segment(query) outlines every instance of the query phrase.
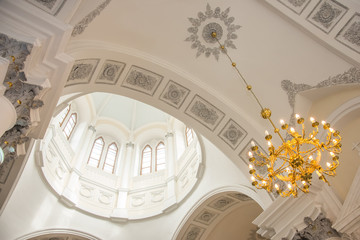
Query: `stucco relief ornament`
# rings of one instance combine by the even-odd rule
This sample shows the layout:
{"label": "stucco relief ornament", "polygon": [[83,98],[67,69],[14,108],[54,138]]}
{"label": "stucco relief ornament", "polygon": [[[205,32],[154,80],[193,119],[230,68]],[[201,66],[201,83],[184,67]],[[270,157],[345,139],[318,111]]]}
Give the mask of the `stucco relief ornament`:
{"label": "stucco relief ornament", "polygon": [[236,47],[232,41],[238,37],[234,32],[241,26],[233,24],[235,17],[229,17],[228,15],[230,7],[223,11],[218,6],[213,11],[208,3],[205,12],[198,12],[198,18],[188,18],[193,27],[188,28],[189,34],[191,35],[184,40],[187,41],[192,42],[191,48],[197,49],[196,57],[198,57],[204,53],[207,58],[212,55],[218,60],[220,52],[216,39],[212,37],[211,33],[216,32],[217,34],[217,40],[222,41],[226,48],[231,48],[236,49]]}
{"label": "stucco relief ornament", "polygon": [[320,8],[319,12],[316,13],[313,17],[313,19],[317,22],[321,23],[324,27],[329,28],[332,24],[334,19],[335,19],[341,14],[341,10],[338,9],[333,6],[332,5],[325,2]]}
{"label": "stucco relief ornament", "polygon": [[292,4],[292,5],[296,7],[300,7],[304,4],[306,0],[288,0],[288,2]]}

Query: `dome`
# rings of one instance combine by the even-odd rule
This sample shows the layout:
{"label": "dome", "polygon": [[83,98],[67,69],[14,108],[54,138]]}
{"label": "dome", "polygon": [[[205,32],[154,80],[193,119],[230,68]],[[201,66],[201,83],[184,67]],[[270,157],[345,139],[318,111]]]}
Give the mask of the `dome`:
{"label": "dome", "polygon": [[203,165],[200,143],[194,131],[175,118],[159,110],[144,103],[125,97],[113,94],[96,92],[74,98],[67,96],[62,97],[44,140],[41,144],[41,172],[49,185],[66,205],[73,207],[100,217],[109,218],[116,221],[124,221],[151,217],[174,209],[191,191],[197,184],[201,176],[201,169]]}

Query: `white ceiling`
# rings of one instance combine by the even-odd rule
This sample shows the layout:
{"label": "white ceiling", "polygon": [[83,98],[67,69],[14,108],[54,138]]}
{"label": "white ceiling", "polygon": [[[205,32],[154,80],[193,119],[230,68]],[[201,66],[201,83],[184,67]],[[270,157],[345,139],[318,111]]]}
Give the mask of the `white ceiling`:
{"label": "white ceiling", "polygon": [[108,118],[112,119],[121,123],[125,126],[131,131],[135,131],[140,128],[146,125],[154,123],[167,123],[169,115],[159,110],[144,103],[125,97],[118,95],[98,92],[87,94],[91,99],[97,118]]}

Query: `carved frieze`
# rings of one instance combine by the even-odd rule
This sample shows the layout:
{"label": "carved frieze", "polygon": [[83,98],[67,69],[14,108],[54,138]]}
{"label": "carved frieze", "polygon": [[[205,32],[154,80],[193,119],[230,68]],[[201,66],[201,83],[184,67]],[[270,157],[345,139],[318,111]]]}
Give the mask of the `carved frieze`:
{"label": "carved frieze", "polygon": [[205,231],[207,229],[198,226],[196,225],[191,224],[187,229],[182,239],[183,240],[197,240],[201,239],[201,237]]}
{"label": "carved frieze", "polygon": [[224,211],[234,205],[238,203],[237,201],[233,199],[226,196],[221,196],[210,203],[209,202],[208,207],[210,207],[220,211]]}
{"label": "carved frieze", "polygon": [[98,83],[104,83],[114,85],[116,84],[125,67],[126,64],[121,62],[109,60],[106,60],[103,65],[101,69],[98,77],[95,82]]}
{"label": "carved frieze", "polygon": [[136,66],[132,66],[126,78],[122,84],[122,86],[137,91],[153,96],[155,92],[160,84],[163,78],[164,77],[160,75],[150,71]]}
{"label": "carved frieze", "polygon": [[185,111],[185,113],[202,124],[210,130],[213,131],[218,125],[225,115],[222,111],[198,95],[195,95],[191,102]]}
{"label": "carved frieze", "polygon": [[205,208],[195,217],[194,221],[207,225],[210,225],[216,218],[216,217],[220,215],[216,212]]}
{"label": "carved frieze", "polygon": [[159,99],[176,108],[179,109],[183,103],[190,92],[190,90],[179,84],[171,80],[167,83],[167,84],[161,95]]}
{"label": "carved frieze", "polygon": [[358,53],[360,53],[360,13],[357,13],[353,15],[353,16],[346,24],[338,34],[336,38],[337,40],[343,44],[351,49],[352,49]]}
{"label": "carved frieze", "polygon": [[238,124],[234,121],[235,120],[230,119],[221,131],[218,136],[234,150],[235,150],[248,133]]}
{"label": "carved frieze", "polygon": [[329,33],[345,14],[347,11],[349,9],[338,2],[334,0],[323,0],[318,3],[318,4],[313,10],[307,18],[309,22],[310,22],[320,29],[326,33]]}
{"label": "carved frieze", "polygon": [[310,2],[312,0],[277,0],[281,3],[299,15],[300,15]]}
{"label": "carved frieze", "polygon": [[44,11],[52,15],[56,15],[61,9],[66,1],[67,0],[27,0],[27,2],[28,2],[39,8]]}

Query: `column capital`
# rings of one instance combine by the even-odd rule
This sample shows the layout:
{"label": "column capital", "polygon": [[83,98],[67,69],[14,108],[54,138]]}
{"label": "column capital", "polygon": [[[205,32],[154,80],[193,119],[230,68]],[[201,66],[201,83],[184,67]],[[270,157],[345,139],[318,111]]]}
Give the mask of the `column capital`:
{"label": "column capital", "polygon": [[96,129],[95,126],[91,125],[89,125],[88,127],[88,131],[89,130],[93,131],[93,133],[96,133]]}
{"label": "column capital", "polygon": [[129,148],[134,148],[134,143],[130,142],[128,142],[127,144],[126,142],[126,147]]}
{"label": "column capital", "polygon": [[165,136],[165,138],[173,137],[174,135],[174,133],[172,132],[168,132]]}

